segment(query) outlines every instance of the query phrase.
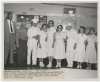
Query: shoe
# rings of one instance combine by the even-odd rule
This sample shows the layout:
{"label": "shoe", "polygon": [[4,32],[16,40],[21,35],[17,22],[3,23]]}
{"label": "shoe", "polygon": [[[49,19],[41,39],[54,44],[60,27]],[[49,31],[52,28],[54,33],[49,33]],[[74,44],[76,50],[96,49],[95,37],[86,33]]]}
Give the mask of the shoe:
{"label": "shoe", "polygon": [[44,66],[43,62],[40,62],[40,67],[44,67]]}
{"label": "shoe", "polygon": [[68,65],[68,68],[72,68],[72,66],[70,65]]}
{"label": "shoe", "polygon": [[49,68],[53,67],[52,66],[52,64],[50,63],[46,66]]}
{"label": "shoe", "polygon": [[31,62],[27,62],[27,66],[31,65]]}
{"label": "shoe", "polygon": [[36,66],[36,62],[32,62],[32,65],[35,66]]}
{"label": "shoe", "polygon": [[78,64],[77,68],[79,69],[80,67]]}
{"label": "shoe", "polygon": [[57,68],[60,66],[56,65],[56,69]]}
{"label": "shoe", "polygon": [[37,62],[32,60],[32,65],[36,65],[37,63]]}
{"label": "shoe", "polygon": [[61,68],[61,64],[59,64],[58,67]]}
{"label": "shoe", "polygon": [[82,69],[82,66],[79,66],[79,69]]}
{"label": "shoe", "polygon": [[91,68],[89,66],[85,69],[89,70]]}

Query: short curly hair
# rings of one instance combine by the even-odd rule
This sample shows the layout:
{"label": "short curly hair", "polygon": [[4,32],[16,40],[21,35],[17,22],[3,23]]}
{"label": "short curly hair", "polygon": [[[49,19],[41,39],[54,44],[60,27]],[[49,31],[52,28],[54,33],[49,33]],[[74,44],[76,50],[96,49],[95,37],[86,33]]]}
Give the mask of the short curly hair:
{"label": "short curly hair", "polygon": [[83,33],[85,33],[86,29],[84,26],[80,26],[78,33],[79,32],[80,34],[80,28],[84,29],[83,30]]}
{"label": "short curly hair", "polygon": [[10,10],[7,14],[6,20],[7,19],[9,19],[9,17],[12,13],[13,14]]}
{"label": "short curly hair", "polygon": [[91,31],[95,32],[95,30],[92,26],[90,29],[89,27],[89,34]]}
{"label": "short curly hair", "polygon": [[56,31],[58,31],[59,27],[60,26],[62,27],[61,30],[63,29],[63,26],[61,25],[58,25],[56,29]]}
{"label": "short curly hair", "polygon": [[42,30],[45,25],[47,28],[47,24],[42,24],[41,28],[39,29]]}

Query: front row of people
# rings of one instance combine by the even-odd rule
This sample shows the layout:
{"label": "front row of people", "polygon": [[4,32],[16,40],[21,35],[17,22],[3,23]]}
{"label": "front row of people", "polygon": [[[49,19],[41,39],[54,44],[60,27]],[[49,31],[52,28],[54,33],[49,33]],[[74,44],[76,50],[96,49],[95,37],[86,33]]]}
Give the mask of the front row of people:
{"label": "front row of people", "polygon": [[[32,23],[32,27],[28,29],[27,36],[28,36],[27,47],[28,47],[27,52],[27,65],[31,65],[31,59],[32,59],[32,65],[36,65],[37,61],[37,58],[39,58],[39,65],[40,67],[44,67],[43,59],[47,57],[49,58],[49,65],[48,63],[47,67],[52,67],[52,61],[54,57],[57,61],[56,67],[61,67],[61,60],[65,58],[67,58],[66,59],[68,63],[68,67],[72,67],[73,65],[73,61],[79,62],[78,63],[78,67],[76,68],[81,68],[83,62],[87,62],[89,67],[90,67],[91,64],[96,64],[97,62],[97,56],[96,49],[97,49],[96,45],[97,41],[95,33],[93,28],[90,28],[89,32],[90,33],[86,35],[85,32],[85,28],[81,26],[79,30],[80,31],[75,30],[71,25],[66,26],[64,32],[63,29],[64,29],[62,25],[58,25],[57,27],[54,27],[54,23],[51,19],[48,26],[45,24],[42,25],[40,29],[39,29],[37,24],[36,23]],[[31,54],[32,54],[32,58],[31,58]]]}

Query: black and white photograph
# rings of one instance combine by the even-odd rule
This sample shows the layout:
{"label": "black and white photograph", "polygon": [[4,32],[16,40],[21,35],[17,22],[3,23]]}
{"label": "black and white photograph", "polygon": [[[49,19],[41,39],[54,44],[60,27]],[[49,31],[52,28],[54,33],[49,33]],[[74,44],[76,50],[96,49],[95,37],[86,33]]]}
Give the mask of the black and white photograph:
{"label": "black and white photograph", "polygon": [[4,22],[4,69],[5,71],[18,70],[23,70],[27,71],[31,70],[37,70],[41,71],[42,70],[46,71],[47,70],[54,71],[59,70],[57,71],[63,70],[65,71],[63,71],[66,76],[65,78],[75,77],[80,78],[84,77],[85,78],[97,78],[98,64],[98,46],[97,35],[98,37],[97,28],[97,7],[98,3],[94,2],[88,2],[90,3],[85,2],[71,3],[66,2],[56,3],[52,2],[44,3],[40,2],[36,3],[32,2],[33,3],[9,3],[9,2],[3,4],[4,8],[4,18],[3,16]]}

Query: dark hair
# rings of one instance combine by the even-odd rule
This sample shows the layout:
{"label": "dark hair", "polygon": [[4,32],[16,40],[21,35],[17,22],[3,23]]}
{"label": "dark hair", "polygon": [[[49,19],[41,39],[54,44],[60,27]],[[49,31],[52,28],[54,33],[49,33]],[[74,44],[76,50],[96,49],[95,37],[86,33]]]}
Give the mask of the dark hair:
{"label": "dark hair", "polygon": [[58,25],[56,29],[57,32],[59,28],[59,26],[60,26],[62,27],[61,31],[63,29],[63,26],[62,26],[63,25]]}
{"label": "dark hair", "polygon": [[49,20],[48,23],[48,25],[51,21],[53,25],[54,23],[54,21],[53,20]]}
{"label": "dark hair", "polygon": [[42,24],[41,28],[39,29],[42,30],[45,25],[47,28],[47,24]]}
{"label": "dark hair", "polygon": [[89,30],[89,34],[91,31],[95,32],[95,30],[92,26]]}
{"label": "dark hair", "polygon": [[[85,31],[82,32],[85,33],[86,28],[84,26],[80,26],[80,28],[81,28]],[[80,33],[80,29],[79,30],[78,32]]]}
{"label": "dark hair", "polygon": [[13,12],[8,12],[7,15],[6,19],[9,19],[9,17],[12,13]]}

